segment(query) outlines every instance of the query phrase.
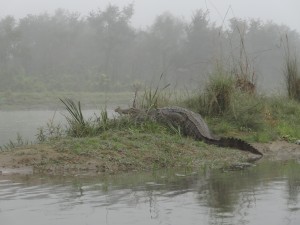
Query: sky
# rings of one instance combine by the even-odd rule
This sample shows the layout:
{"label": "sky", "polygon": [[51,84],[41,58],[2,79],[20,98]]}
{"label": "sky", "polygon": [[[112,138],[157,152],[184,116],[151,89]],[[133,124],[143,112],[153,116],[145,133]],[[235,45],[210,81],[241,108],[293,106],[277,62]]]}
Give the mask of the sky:
{"label": "sky", "polygon": [[114,5],[123,6],[133,3],[135,7],[135,13],[132,22],[135,27],[147,27],[153,22],[155,17],[167,11],[177,16],[188,20],[197,9],[202,9],[205,11],[209,10],[209,15],[211,22],[216,22],[219,26],[225,18],[225,21],[233,17],[245,19],[260,19],[263,21],[272,21],[278,24],[288,25],[291,29],[295,29],[300,33],[300,0],[214,0],[0,0],[0,19],[8,15],[12,15],[17,18],[21,18],[29,14],[37,14],[45,12],[53,13],[58,8],[68,9],[71,12],[78,12],[83,16],[87,15],[90,11],[97,10],[98,8],[103,9],[110,3]]}

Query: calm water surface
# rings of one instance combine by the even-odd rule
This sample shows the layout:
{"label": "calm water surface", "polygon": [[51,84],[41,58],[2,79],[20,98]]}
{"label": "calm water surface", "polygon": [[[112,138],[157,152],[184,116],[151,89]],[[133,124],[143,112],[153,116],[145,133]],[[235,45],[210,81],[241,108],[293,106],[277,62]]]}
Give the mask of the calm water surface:
{"label": "calm water surface", "polygon": [[[7,144],[10,140],[15,142],[17,140],[17,136],[20,135],[24,141],[34,142],[36,139],[37,129],[43,126],[45,127],[48,122],[52,121],[56,124],[65,124],[66,122],[64,115],[68,115],[65,111],[32,110],[10,111],[0,111],[0,146]],[[96,118],[95,115],[96,113],[98,117],[101,111],[96,109],[94,110],[84,110],[83,113],[86,119],[92,118]],[[108,115],[113,116],[114,114],[113,110],[108,110]]]}
{"label": "calm water surface", "polygon": [[116,176],[91,178],[85,177],[62,177],[16,176],[12,177],[0,176],[0,220],[2,225],[82,225],[105,224],[141,225],[162,224],[177,225],[188,224],[244,224],[263,225],[267,224],[278,225],[300,225],[300,203],[299,199],[300,185],[300,163],[295,161],[279,162],[261,162],[256,166],[237,171],[205,170],[196,173],[188,172],[165,171],[150,173],[125,174]]}

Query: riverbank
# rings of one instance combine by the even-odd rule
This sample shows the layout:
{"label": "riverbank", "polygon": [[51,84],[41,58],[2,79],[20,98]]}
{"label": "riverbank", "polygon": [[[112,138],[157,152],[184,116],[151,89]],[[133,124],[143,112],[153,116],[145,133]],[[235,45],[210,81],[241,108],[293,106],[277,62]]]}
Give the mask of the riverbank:
{"label": "riverbank", "polygon": [[[168,133],[165,128],[158,126],[151,132],[142,129],[113,131],[109,130],[104,132],[100,135],[94,137],[74,138],[69,137],[45,142],[46,143],[18,147],[0,153],[0,165],[4,175],[5,171],[19,172],[25,170],[30,173],[40,173],[58,175],[72,175],[87,174],[91,175],[106,174],[113,174],[122,172],[137,171],[148,171],[165,168],[178,168],[190,170],[197,170],[205,168],[224,168],[254,160],[257,156],[250,153],[244,152],[234,149],[222,148],[210,145],[188,138]],[[283,141],[278,141],[270,143],[252,143],[265,155],[261,160],[281,160],[296,159],[300,160],[300,145],[293,144]]]}
{"label": "riverbank", "polygon": [[[32,168],[34,173],[61,174],[111,174],[132,171],[149,171],[164,168],[197,169],[202,168],[222,168],[254,160],[258,156],[234,149],[222,148],[206,144],[188,137],[183,137],[179,127],[166,126],[149,120],[138,121],[134,118],[125,116],[117,119],[109,119],[106,110],[102,111],[92,119],[83,118],[79,102],[73,102],[66,99],[62,101],[69,113],[66,118],[68,125],[66,129],[48,122],[46,127],[39,129],[36,136],[40,144],[26,145],[12,145],[1,149],[5,151],[0,153],[0,167],[4,168]],[[240,138],[253,144],[264,155],[263,159],[284,159],[299,158],[300,146],[291,143],[299,139],[299,118],[295,115],[299,115],[300,110],[299,103],[285,99],[277,98],[264,98],[257,96],[240,94],[234,96],[233,106],[223,113],[211,115],[200,112],[208,123],[211,130],[218,135]],[[150,91],[145,94],[143,99],[147,104],[142,106],[146,108],[157,107],[159,98]],[[195,98],[185,102],[179,102],[179,105],[198,106],[192,111],[199,112],[201,100]],[[96,93],[94,98],[90,98],[88,102],[99,97]],[[247,102],[245,107],[236,103]]]}
{"label": "riverbank", "polygon": [[74,174],[87,172],[96,174],[100,173],[115,173],[119,172],[151,170],[161,168],[200,168],[205,167],[218,168],[236,163],[245,162],[251,158],[256,156],[236,150],[220,148],[213,146],[188,138],[172,134],[164,127],[157,125],[151,130],[147,127],[142,127],[134,129],[108,130],[97,136],[80,138],[69,137],[48,141],[44,143],[19,147],[0,153],[0,166],[6,168],[33,167],[34,172],[38,172],[54,174]]}

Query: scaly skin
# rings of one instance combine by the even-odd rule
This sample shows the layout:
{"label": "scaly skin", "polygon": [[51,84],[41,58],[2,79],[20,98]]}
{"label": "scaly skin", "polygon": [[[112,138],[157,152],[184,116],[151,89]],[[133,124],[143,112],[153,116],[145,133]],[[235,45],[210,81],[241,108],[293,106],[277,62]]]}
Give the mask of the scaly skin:
{"label": "scaly skin", "polygon": [[230,138],[224,137],[218,137],[212,134],[207,125],[201,116],[201,115],[184,108],[173,106],[175,107],[171,107],[157,108],[155,117],[159,121],[163,121],[168,123],[176,127],[180,127],[186,136],[190,136],[197,140],[202,140],[209,144],[213,144],[218,146],[225,147],[235,148],[241,150],[246,151],[262,156],[263,154],[255,148],[246,142],[240,139],[229,137]]}

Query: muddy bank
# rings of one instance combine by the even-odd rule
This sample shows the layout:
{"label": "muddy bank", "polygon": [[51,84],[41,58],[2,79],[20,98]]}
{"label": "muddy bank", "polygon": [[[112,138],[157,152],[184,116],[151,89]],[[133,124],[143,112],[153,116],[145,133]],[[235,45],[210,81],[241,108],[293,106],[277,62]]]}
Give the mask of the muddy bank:
{"label": "muddy bank", "polygon": [[295,159],[300,160],[300,145],[283,141],[275,141],[275,142],[264,144],[259,143],[253,144],[256,147],[261,150],[261,151],[264,155],[265,160],[266,159],[275,160],[286,160]]}

